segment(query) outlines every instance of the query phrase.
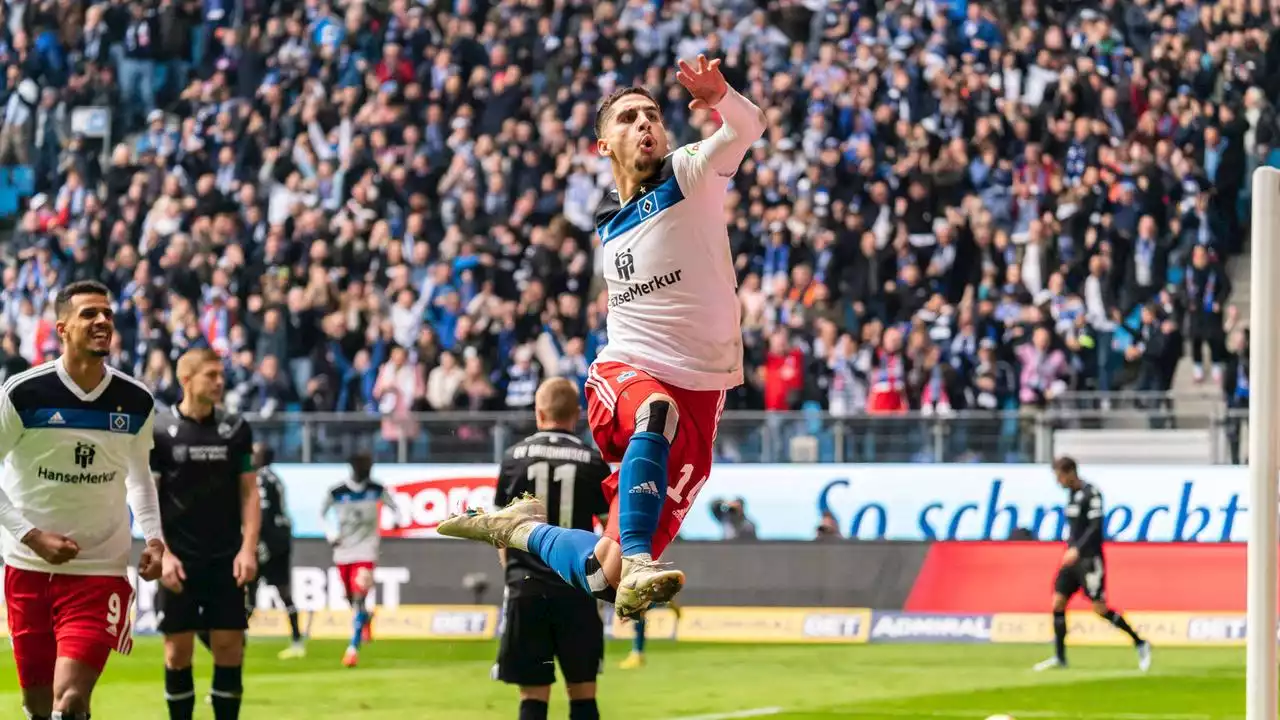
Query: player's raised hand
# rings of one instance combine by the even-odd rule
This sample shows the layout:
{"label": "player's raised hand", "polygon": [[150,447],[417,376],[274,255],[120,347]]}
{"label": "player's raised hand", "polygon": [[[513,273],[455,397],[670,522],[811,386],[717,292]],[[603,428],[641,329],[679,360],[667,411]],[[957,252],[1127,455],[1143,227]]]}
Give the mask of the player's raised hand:
{"label": "player's raised hand", "polygon": [[234,560],[233,567],[233,572],[238,586],[242,587],[252,582],[257,577],[258,566],[256,548],[242,549],[237,555]]}
{"label": "player's raised hand", "polygon": [[146,547],[142,553],[138,568],[139,575],[143,580],[152,581],[159,579],[163,571],[163,562],[166,549],[164,543],[157,539],[148,540]]}
{"label": "player's raised hand", "polygon": [[47,562],[54,565],[59,565],[74,559],[81,550],[74,540],[59,534],[33,529],[21,540],[38,555]]}
{"label": "player's raised hand", "polygon": [[718,58],[708,61],[705,55],[700,54],[697,58],[695,66],[682,59],[678,61],[679,69],[676,74],[676,79],[689,91],[693,98],[689,105],[690,110],[709,109],[720,102],[728,91],[728,84],[719,68],[721,62]]}
{"label": "player's raised hand", "polygon": [[163,557],[160,583],[175,593],[181,593],[183,589],[183,583],[186,579],[185,569],[180,559],[171,552],[166,552]]}

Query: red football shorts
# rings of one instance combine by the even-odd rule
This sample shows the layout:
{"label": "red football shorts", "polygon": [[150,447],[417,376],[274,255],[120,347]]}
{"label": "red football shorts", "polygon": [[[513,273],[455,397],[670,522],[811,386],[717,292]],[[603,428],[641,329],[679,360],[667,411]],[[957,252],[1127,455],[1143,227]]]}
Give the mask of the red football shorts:
{"label": "red football shorts", "polygon": [[[375,566],[374,562],[362,561],[358,562],[337,565],[341,582],[348,597],[367,594],[372,586],[372,574]],[[357,583],[357,576],[361,570],[368,570],[369,582],[368,586],[362,587]]]}
{"label": "red football shorts", "polygon": [[[642,371],[619,362],[596,362],[590,369],[586,387],[588,403],[588,419],[594,438],[606,462],[620,463],[631,437],[636,431],[636,416],[644,402],[653,394],[667,395],[674,400],[678,417],[675,436],[669,454],[667,496],[652,544],[653,555],[656,559],[675,537],[696,496],[708,479],[711,470],[714,442],[725,399],[725,391],[692,391],[665,384]],[[604,483],[604,493],[611,506],[605,534],[616,541],[619,537],[618,474],[616,470]]]}
{"label": "red football shorts", "polygon": [[56,658],[63,657],[74,659],[101,672],[112,650],[127,655],[132,649],[132,615],[133,589],[126,577],[61,575],[6,567],[4,586],[10,632],[20,684],[24,688],[52,686]]}

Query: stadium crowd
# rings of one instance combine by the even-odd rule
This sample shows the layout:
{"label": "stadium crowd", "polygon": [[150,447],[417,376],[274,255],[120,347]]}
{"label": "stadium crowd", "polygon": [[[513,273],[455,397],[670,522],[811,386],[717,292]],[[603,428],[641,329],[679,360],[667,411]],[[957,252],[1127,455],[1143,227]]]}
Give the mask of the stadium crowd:
{"label": "stadium crowd", "polygon": [[[676,57],[720,56],[729,81],[766,109],[771,127],[737,174],[725,217],[738,272],[749,380],[728,407],[778,410],[820,406],[840,415],[1039,406],[1069,388],[1166,390],[1190,337],[1197,376],[1247,394],[1247,373],[1226,373],[1230,285],[1224,262],[1241,252],[1247,173],[1277,160],[1280,7],[1262,0],[1053,2],[748,0],[452,0],[308,0],[9,0],[0,7],[0,59],[5,65],[0,163],[32,166],[37,187],[4,251],[0,293],[3,369],[10,373],[54,355],[51,293],[70,279],[103,278],[120,299],[111,363],[144,379],[165,403],[178,399],[172,364],[185,349],[209,346],[226,357],[235,408],[266,414],[289,408],[375,413],[530,408],[539,379],[556,374],[582,380],[606,333],[607,300],[593,261],[593,210],[610,182],[608,162],[594,153],[593,118],[596,101],[619,85],[642,84],[665,101],[666,122],[677,143],[695,142],[716,127],[717,116],[690,110],[674,75]],[[70,132],[72,108],[109,106],[116,140],[104,164],[93,141]]]}

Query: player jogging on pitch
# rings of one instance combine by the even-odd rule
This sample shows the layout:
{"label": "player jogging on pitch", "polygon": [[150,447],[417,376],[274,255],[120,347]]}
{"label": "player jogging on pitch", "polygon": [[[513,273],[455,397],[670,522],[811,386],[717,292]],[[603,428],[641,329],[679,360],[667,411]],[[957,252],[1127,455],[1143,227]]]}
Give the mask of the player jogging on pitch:
{"label": "player jogging on pitch", "polygon": [[55,327],[64,351],[60,358],[12,377],[0,390],[0,456],[6,458],[0,501],[8,623],[26,716],[35,720],[89,720],[91,695],[111,652],[130,653],[132,588],[126,574],[131,544],[128,503],[147,542],[138,571],[145,581],[159,578],[165,551],[156,491],[148,464],[151,449],[154,399],[146,387],[105,364],[115,330],[107,287],[93,281],[68,284],[57,296]]}
{"label": "player jogging on pitch", "polygon": [[370,640],[372,615],[367,605],[367,597],[373,586],[373,572],[376,566],[380,544],[379,505],[384,502],[395,507],[394,497],[380,484],[371,479],[373,463],[370,454],[360,452],[350,459],[351,477],[331,488],[322,505],[321,515],[326,521],[331,510],[336,514],[337,530],[329,536],[333,551],[333,560],[339,571],[346,595],[353,610],[353,636],[341,662],[347,667],[356,667],[362,642]]}
{"label": "player jogging on pitch", "polygon": [[724,123],[709,139],[671,151],[660,107],[643,88],[624,88],[604,100],[596,117],[597,150],[610,159],[616,186],[602,202],[596,217],[609,295],[608,342],[590,371],[587,386],[591,431],[606,460],[622,466],[604,485],[612,506],[605,536],[545,524],[545,508],[536,499],[522,500],[492,514],[468,513],[448,520],[439,527],[440,534],[473,539],[532,552],[574,586],[615,604],[616,613],[625,618],[639,617],[655,602],[666,602],[683,588],[684,573],[655,562],[675,534],[711,470],[713,444],[726,390],[741,384],[743,352],[735,274],[723,212],[727,189],[747,150],[763,134],[766,119],[759,108],[727,85],[716,61],[699,56],[695,66],[680,60],[677,79],[692,94],[691,110],[716,110]]}
{"label": "player jogging on pitch", "polygon": [[1065,641],[1067,633],[1066,609],[1069,599],[1079,590],[1090,599],[1094,612],[1131,637],[1137,650],[1140,670],[1145,671],[1150,668],[1152,657],[1151,646],[1132,629],[1122,615],[1107,606],[1105,594],[1105,568],[1103,551],[1105,515],[1101,493],[1093,486],[1080,478],[1076,462],[1071,458],[1063,456],[1054,461],[1053,468],[1058,484],[1069,492],[1069,497],[1065,512],[1069,525],[1068,547],[1056,578],[1053,599],[1053,620],[1055,639],[1055,655],[1034,667],[1038,671],[1067,667]]}
{"label": "player jogging on pitch", "polygon": [[210,697],[216,720],[237,720],[240,711],[247,609],[247,586],[255,580],[261,519],[251,429],[243,418],[220,410],[225,384],[222,359],[211,349],[188,350],[177,362],[176,375],[184,396],[181,402],[158,415],[151,464],[157,478],[165,533],[171,544],[158,594],[159,630],[165,637],[165,695],[171,720],[192,720],[195,698],[192,668],[196,633],[207,632],[214,665]]}
{"label": "player jogging on pitch", "polygon": [[[647,661],[645,651],[646,645],[647,623],[646,619],[642,617],[633,623],[633,629],[632,649],[626,658],[618,665],[621,670],[633,670],[643,668]],[[674,614],[677,624],[681,618],[682,610],[678,603],[673,600],[667,604]]]}
{"label": "player jogging on pitch", "polygon": [[256,443],[254,447],[254,465],[258,468],[257,481],[261,504],[262,528],[258,549],[259,575],[250,593],[250,616],[255,605],[258,585],[265,583],[275,587],[287,613],[291,635],[291,645],[278,654],[279,659],[294,659],[305,658],[306,650],[299,623],[298,612],[292,596],[291,577],[292,525],[287,510],[283,482],[270,466],[274,460],[272,449],[263,443]]}
{"label": "player jogging on pitch", "polygon": [[[513,548],[499,550],[505,573],[504,626],[494,675],[498,680],[520,686],[520,720],[546,720],[557,659],[570,701],[569,720],[600,720],[596,699],[596,678],[601,669],[604,652],[604,628],[599,601],[570,587],[543,563],[527,553]],[[500,506],[525,494],[535,494],[548,509],[548,521],[556,526],[592,532],[595,518],[609,511],[601,483],[612,473],[597,451],[583,443],[574,432],[580,416],[579,395],[574,384],[563,378],[552,378],[541,384],[534,398],[538,432],[506,451],[496,487],[495,504]]]}

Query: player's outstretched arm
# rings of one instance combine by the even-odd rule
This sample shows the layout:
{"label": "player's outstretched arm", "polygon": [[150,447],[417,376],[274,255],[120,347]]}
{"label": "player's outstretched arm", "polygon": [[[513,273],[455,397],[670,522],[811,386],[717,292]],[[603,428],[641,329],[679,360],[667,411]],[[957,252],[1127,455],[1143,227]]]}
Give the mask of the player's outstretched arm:
{"label": "player's outstretched arm", "polygon": [[678,81],[694,96],[689,106],[694,109],[714,108],[722,118],[722,125],[711,137],[701,143],[697,154],[707,166],[721,176],[732,176],[738,169],[751,145],[763,135],[767,123],[763,111],[748,99],[729,86],[719,68],[719,59],[709,61],[700,54],[694,66],[683,60],[679,61]]}

